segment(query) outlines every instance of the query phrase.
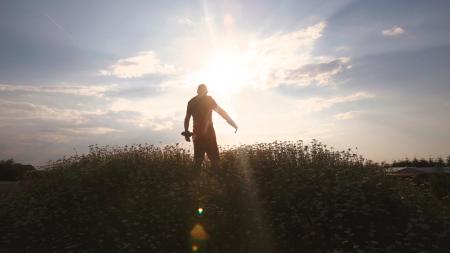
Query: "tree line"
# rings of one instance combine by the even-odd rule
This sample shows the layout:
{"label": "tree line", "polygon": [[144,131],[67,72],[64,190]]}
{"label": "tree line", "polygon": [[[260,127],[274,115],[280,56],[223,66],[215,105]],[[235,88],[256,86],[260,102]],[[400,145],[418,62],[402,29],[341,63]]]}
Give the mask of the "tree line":
{"label": "tree line", "polygon": [[402,160],[395,160],[391,163],[392,167],[450,167],[450,154],[445,160],[441,157],[435,158],[430,157],[429,159],[419,158],[421,159],[415,158],[411,160],[407,158],[406,158]]}

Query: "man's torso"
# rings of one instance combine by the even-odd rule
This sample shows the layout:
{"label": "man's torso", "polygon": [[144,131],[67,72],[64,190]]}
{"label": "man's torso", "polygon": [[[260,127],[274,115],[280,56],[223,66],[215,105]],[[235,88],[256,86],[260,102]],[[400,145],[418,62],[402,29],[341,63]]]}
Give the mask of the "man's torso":
{"label": "man's torso", "polygon": [[190,113],[193,117],[193,132],[197,135],[205,135],[209,133],[214,133],[214,130],[212,120],[212,112],[217,106],[217,105],[213,98],[209,96],[197,96],[193,98],[188,102],[188,109]]}

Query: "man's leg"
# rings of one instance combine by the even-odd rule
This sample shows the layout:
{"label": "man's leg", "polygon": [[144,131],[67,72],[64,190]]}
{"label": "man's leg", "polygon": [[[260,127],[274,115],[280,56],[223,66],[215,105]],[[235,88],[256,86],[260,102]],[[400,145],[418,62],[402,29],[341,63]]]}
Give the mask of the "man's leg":
{"label": "man's leg", "polygon": [[205,147],[204,142],[202,139],[196,139],[198,140],[194,140],[194,162],[196,167],[200,167],[204,160],[205,151]]}
{"label": "man's leg", "polygon": [[196,167],[200,167],[202,165],[204,158],[202,157],[195,157],[194,159],[195,165]]}
{"label": "man's leg", "polygon": [[211,169],[215,171],[213,172],[218,172],[215,170],[219,170],[219,167],[220,157],[217,142],[214,134],[211,139],[208,142],[208,147],[206,150],[207,155],[211,162]]}

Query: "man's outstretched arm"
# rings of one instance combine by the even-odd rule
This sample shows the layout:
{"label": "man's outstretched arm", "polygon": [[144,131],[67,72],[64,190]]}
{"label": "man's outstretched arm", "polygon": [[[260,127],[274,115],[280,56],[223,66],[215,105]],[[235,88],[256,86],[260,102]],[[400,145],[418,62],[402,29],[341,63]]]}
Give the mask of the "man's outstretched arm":
{"label": "man's outstretched arm", "polygon": [[237,124],[233,121],[226,111],[221,108],[222,107],[216,106],[214,110],[223,118],[227,121],[227,123],[234,127],[236,131],[234,132],[237,132],[238,128]]}

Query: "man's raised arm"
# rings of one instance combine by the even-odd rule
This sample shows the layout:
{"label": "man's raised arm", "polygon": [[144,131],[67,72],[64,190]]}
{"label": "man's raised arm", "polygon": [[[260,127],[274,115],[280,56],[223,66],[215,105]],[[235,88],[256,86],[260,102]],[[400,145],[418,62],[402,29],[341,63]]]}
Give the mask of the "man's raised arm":
{"label": "man's raised arm", "polygon": [[228,124],[235,128],[235,132],[237,132],[238,128],[237,124],[235,123],[227,113],[227,112],[217,105],[214,109],[220,116],[226,120]]}

